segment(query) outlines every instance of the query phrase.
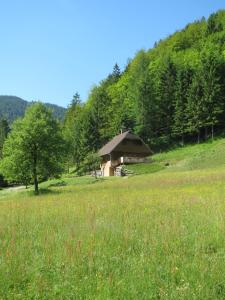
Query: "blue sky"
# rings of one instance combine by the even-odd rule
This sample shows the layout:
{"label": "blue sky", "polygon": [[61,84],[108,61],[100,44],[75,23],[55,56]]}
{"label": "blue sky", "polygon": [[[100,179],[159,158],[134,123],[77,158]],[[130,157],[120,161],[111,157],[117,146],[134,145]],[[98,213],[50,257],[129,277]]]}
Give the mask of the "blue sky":
{"label": "blue sky", "polygon": [[74,93],[78,91],[85,102],[91,87],[109,74],[117,61],[122,70],[126,64],[128,58],[132,58],[138,50],[151,48],[155,41],[164,38],[175,31],[183,28],[186,24],[209,14],[225,7],[225,1],[218,0],[108,0],[5,0],[0,0],[0,9],[1,13],[0,22],[0,95],[15,95],[27,100],[39,100],[64,106],[68,105]]}

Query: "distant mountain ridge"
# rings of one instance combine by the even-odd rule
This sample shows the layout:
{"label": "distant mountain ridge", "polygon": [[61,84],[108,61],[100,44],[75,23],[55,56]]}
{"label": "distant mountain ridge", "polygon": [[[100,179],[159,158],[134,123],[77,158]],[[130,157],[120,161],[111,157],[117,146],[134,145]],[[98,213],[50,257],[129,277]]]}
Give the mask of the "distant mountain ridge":
{"label": "distant mountain ridge", "polygon": [[[23,117],[25,112],[26,108],[32,104],[34,102],[30,102],[16,96],[6,96],[2,95],[1,97],[0,95],[0,117],[3,118],[7,119],[9,123],[11,123],[19,117]],[[66,109],[57,105],[46,103],[45,104],[46,106],[52,109],[53,113],[53,114],[57,119],[62,120],[64,119]]]}

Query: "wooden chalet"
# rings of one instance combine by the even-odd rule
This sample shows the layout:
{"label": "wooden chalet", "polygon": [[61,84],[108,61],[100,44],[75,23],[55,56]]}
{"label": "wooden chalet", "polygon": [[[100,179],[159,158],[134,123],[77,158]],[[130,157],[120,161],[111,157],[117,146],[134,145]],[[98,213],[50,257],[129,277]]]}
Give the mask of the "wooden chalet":
{"label": "wooden chalet", "polygon": [[102,176],[114,176],[116,168],[121,165],[125,164],[136,163],[142,163],[147,161],[146,157],[152,153],[150,149],[143,141],[139,136],[133,134],[127,131],[116,136],[99,150],[99,154],[102,158],[101,169]]}

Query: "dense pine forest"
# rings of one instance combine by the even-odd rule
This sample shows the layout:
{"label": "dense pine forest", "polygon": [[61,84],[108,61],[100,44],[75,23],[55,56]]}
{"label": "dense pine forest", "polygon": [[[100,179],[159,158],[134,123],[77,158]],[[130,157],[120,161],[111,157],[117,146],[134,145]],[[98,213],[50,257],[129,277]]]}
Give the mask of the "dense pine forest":
{"label": "dense pine forest", "polygon": [[211,138],[216,134],[221,134],[225,128],[225,13],[225,9],[211,15],[207,20],[203,18],[188,25],[182,30],[177,32],[165,39],[155,43],[154,48],[146,51],[141,49],[122,71],[116,63],[112,72],[97,85],[93,87],[86,102],[82,103],[78,94],[75,95],[68,109],[65,122],[65,134],[71,147],[72,158],[75,163],[79,164],[88,152],[95,151],[113,136],[119,133],[121,128],[127,128],[141,136],[145,142],[149,144],[153,150],[158,151],[170,147],[175,144],[183,145],[188,142],[198,142]]}

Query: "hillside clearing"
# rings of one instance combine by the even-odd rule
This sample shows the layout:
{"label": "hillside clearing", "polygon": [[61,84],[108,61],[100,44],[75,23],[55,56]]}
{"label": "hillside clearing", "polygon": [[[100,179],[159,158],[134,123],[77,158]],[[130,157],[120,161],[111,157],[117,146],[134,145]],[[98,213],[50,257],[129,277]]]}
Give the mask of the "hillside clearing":
{"label": "hillside clearing", "polygon": [[220,167],[225,167],[225,139],[217,139],[219,140],[210,141],[206,143],[201,144],[189,145],[181,148],[177,148],[173,150],[153,155],[152,158],[152,162],[147,164],[129,165],[128,169],[132,170],[135,174],[142,174],[153,173],[164,170],[171,171],[185,171],[207,169],[215,168]]}

